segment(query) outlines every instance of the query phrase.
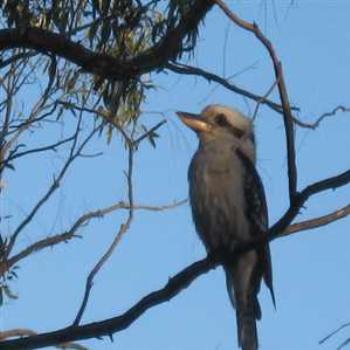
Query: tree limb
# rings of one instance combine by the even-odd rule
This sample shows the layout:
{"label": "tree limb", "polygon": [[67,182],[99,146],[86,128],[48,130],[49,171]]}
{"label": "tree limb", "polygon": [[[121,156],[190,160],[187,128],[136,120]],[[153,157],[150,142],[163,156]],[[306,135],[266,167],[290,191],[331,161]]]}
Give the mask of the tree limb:
{"label": "tree limb", "polygon": [[169,280],[165,287],[151,293],[143,298],[127,311],[121,315],[99,322],[90,323],[82,326],[73,327],[69,327],[53,332],[45,333],[29,337],[2,342],[0,342],[0,350],[36,349],[64,342],[81,339],[87,339],[100,336],[110,336],[114,333],[121,331],[127,328],[137,319],[150,308],[161,303],[168,301],[190,285],[198,276],[209,271],[217,266],[215,259],[208,257],[192,264],[176,275]]}
{"label": "tree limb", "polygon": [[174,27],[169,29],[161,40],[152,47],[139,55],[129,59],[119,59],[110,55],[97,53],[88,49],[82,45],[69,39],[66,35],[55,33],[43,29],[29,27],[24,30],[20,28],[0,30],[0,50],[4,50],[16,48],[25,48],[34,50],[43,53],[50,53],[64,58],[74,63],[90,73],[96,74],[106,78],[117,80],[121,80],[134,79],[142,74],[147,73],[160,68],[170,59],[175,59],[182,51],[182,41],[188,34],[196,30],[203,19],[212,6],[212,2],[208,0],[195,0],[188,11],[182,16],[178,24]]}
{"label": "tree limb", "polygon": [[259,41],[261,42],[268,52],[273,64],[275,76],[283,109],[283,118],[284,122],[287,148],[288,171],[289,189],[289,193],[290,203],[292,203],[297,193],[297,170],[296,165],[295,144],[294,135],[293,118],[283,72],[282,65],[272,44],[262,32],[256,23],[251,23],[242,19],[230,10],[226,4],[221,0],[213,0],[222,10],[237,26],[254,34]]}
{"label": "tree limb", "polygon": [[350,205],[346,205],[346,206],[331,213],[315,218],[308,220],[302,221],[291,225],[284,231],[283,235],[289,235],[293,233],[313,229],[318,228],[326,225],[333,222],[344,218],[350,214]]}
{"label": "tree limb", "polygon": [[[0,342],[0,350],[35,349],[68,341],[72,341],[85,339],[102,336],[111,335],[127,328],[147,310],[174,297],[184,289],[188,287],[196,278],[214,268],[220,263],[218,257],[213,256],[209,256],[192,264],[170,279],[164,288],[155,291],[147,295],[127,311],[121,315],[109,319],[80,326],[74,326],[55,331],[15,340]],[[285,231],[298,214],[300,210],[305,203],[311,196],[329,189],[335,189],[350,183],[350,169],[340,174],[314,183],[306,187],[299,193],[295,196],[293,202],[283,215],[269,230],[266,234],[253,240],[240,243],[236,248],[231,257],[233,260],[236,255],[253,248],[260,244],[266,244],[266,242],[274,240],[285,235]]]}
{"label": "tree limb", "polygon": [[[117,203],[105,208],[85,213],[79,217],[67,231],[42,239],[32,244],[25,248],[17,254],[0,263],[0,276],[2,275],[12,267],[22,260],[36,252],[40,251],[46,248],[55,246],[56,245],[70,240],[77,236],[78,229],[93,219],[100,218],[117,210],[130,210],[130,204],[122,201]],[[172,203],[158,206],[154,205],[134,204],[132,210],[160,211],[172,209],[187,202],[187,198],[180,201],[176,201]]]}
{"label": "tree limb", "polygon": [[[267,97],[258,95],[251,92],[233,84],[228,81],[228,80],[213,73],[200,68],[183,64],[177,63],[168,63],[165,67],[172,71],[179,74],[200,76],[204,78],[209,81],[213,81],[221,85],[229,90],[246,97],[258,103],[266,105],[278,113],[283,114],[283,106],[270,100]],[[296,107],[292,107],[292,109],[297,111],[300,109]]]}
{"label": "tree limb", "polygon": [[297,118],[293,117],[295,124],[301,127],[310,129],[314,130],[319,127],[321,123],[325,118],[330,117],[335,115],[339,112],[350,112],[350,108],[342,105],[338,105],[340,106],[335,107],[332,111],[323,113],[313,122],[305,122]]}

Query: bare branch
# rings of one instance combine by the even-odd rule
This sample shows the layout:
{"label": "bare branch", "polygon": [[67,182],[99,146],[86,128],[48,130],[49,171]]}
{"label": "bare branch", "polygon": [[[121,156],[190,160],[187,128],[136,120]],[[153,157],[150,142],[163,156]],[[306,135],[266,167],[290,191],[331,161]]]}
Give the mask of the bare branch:
{"label": "bare branch", "polygon": [[254,121],[256,119],[258,112],[260,106],[269,95],[270,95],[277,84],[277,81],[274,81],[270,88],[269,88],[265,94],[261,99],[262,100],[257,101],[257,103],[254,112],[252,116],[252,120]]}
{"label": "bare branch", "polygon": [[[282,114],[283,110],[282,106],[266,98],[267,97],[257,95],[247,90],[241,88],[231,83],[226,79],[219,76],[211,72],[204,70],[200,68],[182,64],[178,63],[174,64],[169,62],[166,66],[168,69],[179,74],[200,76],[204,78],[209,81],[213,81],[221,85],[229,90],[246,97],[256,102],[259,102],[266,105],[278,113]],[[298,107],[293,107],[293,110],[299,111]]]}
{"label": "bare branch", "polygon": [[349,327],[350,326],[350,322],[348,322],[342,325],[325,337],[319,341],[319,343],[320,345],[324,343],[332,337],[338,333],[345,328]]}
{"label": "bare branch", "polygon": [[296,223],[291,225],[284,231],[283,235],[288,235],[297,232],[318,228],[329,224],[333,222],[344,218],[350,214],[350,204],[344,207],[326,215]]}
{"label": "bare branch", "polygon": [[181,272],[169,279],[168,283],[163,288],[148,294],[127,311],[121,315],[99,322],[90,323],[85,325],[65,328],[54,332],[44,333],[35,336],[3,342],[0,342],[0,350],[9,350],[28,349],[26,350],[41,348],[62,342],[80,340],[100,336],[108,336],[112,334],[123,330],[127,328],[137,319],[150,308],[161,303],[168,301],[190,285],[196,278],[212,269],[216,267],[218,263],[214,258],[207,257],[190,265]]}
{"label": "bare branch", "polygon": [[315,130],[321,123],[325,118],[330,117],[335,115],[339,112],[350,112],[350,108],[342,105],[338,105],[340,106],[335,107],[332,111],[323,113],[322,115],[317,118],[315,122],[308,123],[308,122],[301,121],[300,119],[293,117],[294,122],[299,126],[305,128],[307,128]]}
{"label": "bare branch", "polygon": [[269,229],[269,236],[271,240],[283,235],[282,233],[291,223],[298,214],[300,210],[305,203],[310,197],[314,195],[330,189],[335,189],[346,185],[350,183],[350,170],[347,171],[335,176],[316,182],[304,188],[301,192],[297,194],[292,203],[281,218]]}
{"label": "bare branch", "polygon": [[346,346],[350,344],[350,338],[347,338],[345,341],[340,344],[337,348],[337,350],[341,350],[342,349]]}
{"label": "bare branch", "polygon": [[[10,341],[0,342],[0,350],[14,350],[19,348],[32,349],[40,348],[58,343],[64,341],[72,341],[113,334],[127,328],[147,310],[174,297],[182,290],[190,285],[196,278],[214,268],[220,263],[218,257],[212,256],[206,258],[194,263],[170,279],[165,287],[149,294],[142,299],[122,315],[109,319],[80,326],[74,326],[55,331],[21,339],[17,339]],[[255,247],[259,244],[266,244],[267,241],[271,241],[280,237],[284,236],[284,232],[298,214],[300,209],[311,196],[326,190],[338,188],[347,184],[350,182],[350,170],[340,174],[314,183],[304,188],[304,190],[297,194],[292,204],[285,213],[269,230],[266,234],[253,240],[240,243],[229,258],[234,259],[236,255]]]}
{"label": "bare branch", "polygon": [[133,208],[133,183],[132,185],[133,169],[134,149],[133,144],[130,144],[128,148],[128,168],[126,176],[127,177],[128,197],[128,201],[130,206],[128,212],[128,216],[125,222],[121,224],[119,230],[111,244],[103,255],[98,261],[89,274],[86,283],[84,295],[82,302],[72,326],[77,326],[80,322],[87,305],[92,287],[94,278],[113,253],[114,251],[125,234],[129,229],[131,225],[133,218],[134,209]]}
{"label": "bare branch", "polygon": [[2,340],[15,337],[20,337],[27,336],[36,335],[37,333],[29,329],[19,328],[15,328],[17,329],[13,329],[5,331],[1,331],[0,334],[0,340]]}
{"label": "bare branch", "polygon": [[56,151],[56,148],[60,146],[73,140],[75,136],[74,135],[72,136],[67,138],[50,145],[29,150],[12,154],[10,155],[6,161],[7,163],[13,161],[13,160],[27,155],[30,154],[43,152],[51,150],[52,151]]}
{"label": "bare branch", "polygon": [[25,58],[35,57],[34,56],[38,54],[35,52],[22,52],[11,56],[7,59],[4,60],[0,60],[0,69],[2,69],[9,65],[13,64],[16,61]]}
{"label": "bare branch", "polygon": [[[130,210],[130,204],[129,204],[122,201],[105,208],[89,212],[82,215],[74,222],[70,229],[62,233],[51,236],[38,241],[32,244],[17,254],[12,257],[8,258],[8,260],[0,263],[0,276],[2,275],[12,267],[25,258],[48,247],[52,247],[56,245],[70,240],[77,236],[77,232],[83,225],[88,223],[90,220],[104,217],[106,215],[118,210]],[[133,210],[140,210],[153,211],[157,212],[172,209],[184,204],[189,200],[185,199],[179,201],[175,201],[172,203],[158,206],[152,205],[134,204]]]}
{"label": "bare branch", "polygon": [[[0,332],[0,341],[3,340],[14,337],[18,337],[33,336],[37,334],[37,332],[35,332],[29,329],[21,328],[15,328],[17,329],[13,329],[5,331]],[[87,348],[81,345],[76,343],[67,342],[58,345],[54,345],[56,348],[64,350],[64,349],[69,350],[67,349],[76,350],[87,350]]]}
{"label": "bare branch", "polygon": [[77,130],[74,138],[73,139],[73,143],[70,154],[68,158],[57,176],[53,181],[51,185],[46,192],[40,199],[21,223],[20,223],[11,236],[9,244],[7,248],[7,256],[11,253],[17,238],[24,228],[28,225],[39,210],[47,201],[51,196],[59,187],[60,183],[70,166],[73,162],[80,154],[83,149],[90,140],[101,127],[100,125],[93,129],[85,139],[81,143],[79,147],[75,150],[76,142],[77,144],[78,135],[80,127],[78,122]]}
{"label": "bare branch", "polygon": [[[12,101],[14,94],[18,91],[14,92],[11,90],[15,88],[18,90],[24,83],[27,77],[24,77],[21,83],[14,84],[12,89],[8,89],[8,100],[6,104],[6,113],[5,122],[1,134],[0,138],[1,152],[0,162],[5,159],[6,155],[16,142],[23,133],[25,131],[29,128],[36,119],[37,115],[42,111],[42,109],[50,96],[50,90],[52,86],[51,78],[49,81],[46,88],[44,93],[35,104],[32,110],[25,123],[23,123],[19,126],[15,128],[14,133],[11,138],[7,141],[5,141],[5,137],[11,134],[7,132],[9,125],[10,114],[12,113]],[[21,76],[20,72],[15,72],[18,74],[14,74],[17,78]],[[30,75],[32,70],[30,70],[26,75]],[[22,65],[23,70],[26,65]]]}
{"label": "bare branch", "polygon": [[131,142],[130,138],[122,126],[117,123],[109,111],[106,111],[100,108],[101,109],[96,109],[90,108],[83,106],[79,106],[70,102],[69,103],[64,101],[57,101],[57,103],[66,107],[67,108],[71,108],[81,112],[85,112],[93,114],[102,118],[104,121],[113,126],[119,131],[124,138],[124,139],[128,144]]}
{"label": "bare branch", "polygon": [[166,120],[162,120],[150,129],[145,133],[139,137],[135,140],[133,141],[134,147],[138,147],[139,144],[146,138],[153,133],[159,128],[166,123]]}
{"label": "bare branch", "polygon": [[293,118],[283,72],[282,65],[272,44],[261,31],[257,24],[248,22],[242,19],[232,12],[222,0],[213,0],[232,21],[238,26],[243,29],[253,33],[256,37],[263,45],[267,49],[273,64],[275,74],[275,78],[277,82],[280,97],[283,108],[283,117],[285,130],[287,149],[288,170],[289,190],[290,203],[292,203],[297,193],[297,170],[296,165],[295,144],[294,135]]}

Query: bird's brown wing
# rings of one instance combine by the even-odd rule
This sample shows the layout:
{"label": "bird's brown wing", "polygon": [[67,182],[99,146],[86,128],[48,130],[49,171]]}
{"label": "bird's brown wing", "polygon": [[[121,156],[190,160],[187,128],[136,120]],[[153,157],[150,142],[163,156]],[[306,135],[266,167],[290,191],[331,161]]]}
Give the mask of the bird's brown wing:
{"label": "bird's brown wing", "polygon": [[[251,224],[251,232],[252,236],[256,236],[258,234],[265,234],[268,229],[268,213],[264,188],[260,177],[254,165],[246,155],[239,149],[236,150],[237,154],[241,161],[245,170],[244,187],[246,202],[247,203],[246,214],[248,219]],[[263,277],[266,284],[270,291],[273,302],[275,306],[275,298],[273,289],[272,266],[269,246],[267,242],[262,248],[258,248],[259,257],[263,268]]]}

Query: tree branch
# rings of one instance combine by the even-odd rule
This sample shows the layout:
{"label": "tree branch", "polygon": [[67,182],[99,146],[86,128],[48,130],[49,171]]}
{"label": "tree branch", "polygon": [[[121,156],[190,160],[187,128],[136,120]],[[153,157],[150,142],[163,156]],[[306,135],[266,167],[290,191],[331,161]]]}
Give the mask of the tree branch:
{"label": "tree branch", "polygon": [[97,262],[90,272],[86,280],[85,290],[82,302],[74,321],[73,322],[73,326],[77,326],[80,322],[87,305],[92,287],[93,285],[93,281],[95,277],[113,253],[118,245],[125,234],[129,229],[133,220],[134,213],[133,206],[133,185],[132,181],[133,179],[134,157],[134,146],[131,142],[128,146],[128,167],[126,175],[127,179],[128,196],[128,200],[130,205],[128,211],[128,215],[126,221],[120,225],[120,228],[112,242],[106,251],[102,256]]}
{"label": "tree branch", "polygon": [[256,23],[251,23],[244,20],[239,17],[229,9],[227,5],[221,0],[213,0],[222,10],[237,26],[254,34],[259,41],[261,42],[268,52],[273,64],[275,76],[283,109],[283,118],[284,122],[287,148],[288,171],[289,189],[289,193],[290,203],[292,203],[297,193],[297,170],[296,165],[295,144],[294,135],[293,118],[286,86],[281,62],[280,61],[272,44],[262,32]]}
{"label": "tree branch", "polygon": [[[1,331],[0,334],[0,340],[3,340],[9,338],[16,337],[33,336],[37,334],[37,333],[29,329],[23,328],[15,328],[17,329],[13,329],[5,331]],[[64,350],[69,350],[67,349],[76,350],[88,350],[87,348],[81,345],[76,343],[67,342],[57,345],[55,345],[56,348]]]}
{"label": "tree branch", "polygon": [[315,218],[308,220],[302,221],[291,225],[284,231],[283,236],[298,232],[318,228],[327,225],[332,222],[337,221],[344,218],[350,214],[350,205],[348,205],[331,213]]}
{"label": "tree branch", "polygon": [[70,166],[73,162],[80,154],[83,149],[89,141],[101,127],[100,125],[92,130],[86,138],[82,142],[76,150],[75,149],[79,132],[80,132],[80,122],[78,124],[75,136],[73,139],[73,144],[69,156],[58,175],[53,181],[51,185],[46,192],[34,206],[30,212],[18,226],[14,231],[10,239],[6,252],[8,256],[11,252],[19,235],[22,231],[31,221],[36,214],[58,188],[60,183]]}
{"label": "tree branch", "polygon": [[182,51],[182,42],[185,37],[196,30],[203,19],[212,6],[212,2],[208,0],[195,0],[188,11],[182,16],[178,24],[173,28],[169,28],[164,37],[152,47],[139,55],[130,59],[122,60],[109,55],[97,53],[84,47],[83,45],[72,41],[65,35],[54,33],[40,28],[12,29],[6,29],[0,30],[0,50],[4,50],[16,48],[28,48],[43,53],[50,53],[64,58],[74,63],[90,73],[96,74],[104,77],[116,80],[121,80],[134,79],[142,74],[147,73],[160,68],[170,59],[175,59]]}
{"label": "tree branch", "polygon": [[36,349],[41,348],[59,343],[75,340],[87,339],[100,336],[110,336],[114,333],[121,331],[127,328],[137,319],[150,308],[161,303],[168,301],[190,285],[198,276],[209,271],[217,266],[217,261],[213,258],[208,257],[190,265],[181,272],[169,279],[168,283],[162,288],[149,294],[143,298],[127,311],[121,315],[99,322],[91,323],[81,326],[65,328],[54,332],[44,333],[30,337],[12,340],[10,341],[0,342],[0,350]]}
{"label": "tree branch", "polygon": [[[85,339],[102,336],[111,335],[127,328],[147,310],[174,297],[184,289],[188,287],[196,278],[214,268],[220,263],[218,257],[214,256],[209,256],[192,264],[176,275],[169,280],[165,287],[149,294],[143,298],[126,312],[121,315],[101,321],[79,326],[70,327],[59,330],[25,338],[2,342],[0,342],[0,350],[35,349],[68,341],[72,341]],[[230,258],[234,260],[236,255],[253,248],[260,244],[266,244],[267,241],[271,241],[283,236],[288,227],[298,214],[300,209],[311,196],[329,189],[335,189],[350,183],[350,169],[340,174],[314,183],[306,187],[299,193],[295,196],[293,202],[282,217],[272,226],[266,234],[253,240],[240,243],[235,249]]]}
{"label": "tree branch", "polygon": [[25,156],[29,154],[44,152],[49,150],[54,151],[56,151],[56,148],[64,144],[73,140],[75,136],[73,134],[72,136],[65,139],[57,142],[53,144],[46,146],[36,148],[21,152],[11,154],[6,161],[6,162],[10,162],[14,160],[15,159]]}
{"label": "tree branch", "polygon": [[340,106],[335,107],[332,111],[321,114],[316,120],[316,121],[310,123],[306,122],[304,122],[301,120],[294,117],[293,119],[294,119],[295,124],[299,126],[304,128],[308,128],[314,130],[318,127],[325,118],[330,117],[335,115],[339,112],[350,112],[350,108],[342,105],[338,105]]}
{"label": "tree branch", "polygon": [[[261,104],[265,104],[273,110],[281,114],[283,113],[283,109],[282,105],[280,105],[268,99],[264,96],[257,95],[247,90],[241,88],[229,82],[228,80],[213,73],[200,68],[178,63],[167,63],[166,68],[176,73],[186,75],[192,75],[199,76],[204,78],[210,82],[213,81],[221,85],[227,89],[250,99]],[[291,109],[298,111],[300,108],[294,107]]]}
{"label": "tree branch", "polygon": [[[111,206],[86,213],[80,216],[73,224],[70,229],[62,233],[56,234],[50,237],[45,238],[34,243],[25,248],[17,254],[0,263],[0,276],[2,275],[20,261],[31,255],[44,249],[70,240],[77,236],[77,232],[83,225],[88,223],[91,219],[101,218],[117,210],[130,210],[130,204],[122,201]],[[152,205],[134,204],[133,210],[160,211],[172,209],[187,202],[187,198],[183,200],[174,202],[169,204],[156,206]]]}

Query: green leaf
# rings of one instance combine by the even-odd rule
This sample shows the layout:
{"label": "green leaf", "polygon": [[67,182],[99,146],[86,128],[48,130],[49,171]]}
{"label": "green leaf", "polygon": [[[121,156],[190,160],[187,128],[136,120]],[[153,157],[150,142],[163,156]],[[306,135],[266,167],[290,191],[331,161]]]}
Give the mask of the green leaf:
{"label": "green leaf", "polygon": [[4,294],[10,299],[18,299],[18,296],[13,293],[7,285],[4,285],[3,288]]}

